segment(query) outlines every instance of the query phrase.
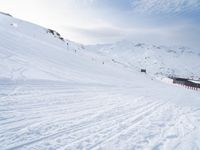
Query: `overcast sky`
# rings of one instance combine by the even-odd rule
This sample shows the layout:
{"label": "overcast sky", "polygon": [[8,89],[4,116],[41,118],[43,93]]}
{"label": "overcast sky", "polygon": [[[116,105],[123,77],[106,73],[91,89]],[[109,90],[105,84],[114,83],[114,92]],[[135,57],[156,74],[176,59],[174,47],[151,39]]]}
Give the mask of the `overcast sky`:
{"label": "overcast sky", "polygon": [[62,34],[65,38],[78,42],[87,44],[104,43],[109,43],[124,39],[130,39],[137,42],[143,42],[156,44],[177,45],[183,45],[193,47],[200,48],[200,0],[0,0],[0,11],[9,13],[18,18],[26,20],[46,27],[55,29]]}

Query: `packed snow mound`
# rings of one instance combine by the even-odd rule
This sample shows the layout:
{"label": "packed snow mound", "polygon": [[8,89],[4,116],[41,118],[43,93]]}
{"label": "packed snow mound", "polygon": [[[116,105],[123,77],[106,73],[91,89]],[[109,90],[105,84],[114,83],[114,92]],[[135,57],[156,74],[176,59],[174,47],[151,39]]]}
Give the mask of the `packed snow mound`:
{"label": "packed snow mound", "polygon": [[87,47],[92,51],[96,52],[106,57],[112,57],[112,58],[115,62],[119,62],[122,63],[126,66],[134,69],[134,68],[138,70],[143,69],[147,69],[147,72],[154,75],[176,76],[192,78],[198,79],[199,78],[200,70],[200,53],[198,53],[189,48],[185,47],[172,47],[162,46],[150,45],[142,43],[137,43],[130,41],[129,41],[123,40],[125,41],[121,41],[114,44],[100,45],[91,45]]}

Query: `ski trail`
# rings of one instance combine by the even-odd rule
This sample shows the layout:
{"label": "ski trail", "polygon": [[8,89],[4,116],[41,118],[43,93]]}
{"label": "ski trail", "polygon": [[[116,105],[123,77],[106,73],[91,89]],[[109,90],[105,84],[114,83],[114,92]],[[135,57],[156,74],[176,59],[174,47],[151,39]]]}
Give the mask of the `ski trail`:
{"label": "ski trail", "polygon": [[20,149],[57,149],[61,150],[76,149],[163,149],[165,148],[172,149],[176,147],[184,138],[192,133],[198,127],[193,125],[198,124],[200,119],[199,114],[199,109],[193,109],[178,107],[168,102],[164,102],[153,99],[151,96],[146,96],[133,97],[127,90],[134,90],[134,88],[124,90],[123,87],[91,87],[86,86],[81,88],[75,88],[79,86],[74,86],[54,84],[54,86],[37,84],[31,85],[24,83],[15,93],[5,98],[1,98],[1,108],[6,108],[0,112],[0,124],[0,143],[4,143],[3,149],[7,150]]}

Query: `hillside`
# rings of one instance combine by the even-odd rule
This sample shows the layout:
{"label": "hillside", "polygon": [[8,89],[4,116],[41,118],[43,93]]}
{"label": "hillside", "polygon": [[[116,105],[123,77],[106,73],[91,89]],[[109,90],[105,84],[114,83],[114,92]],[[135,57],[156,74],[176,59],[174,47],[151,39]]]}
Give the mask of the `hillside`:
{"label": "hillside", "polygon": [[[113,77],[125,76],[129,78],[130,73],[126,74],[121,72],[116,69],[112,65],[104,66],[103,67],[102,62],[96,63],[91,60],[92,56],[87,54],[84,58],[81,53],[84,47],[82,45],[66,40],[64,41],[60,39],[56,32],[52,34],[49,30],[20,20],[2,15],[0,19],[1,23],[0,29],[1,33],[0,42],[0,46],[1,50],[0,57],[1,62],[0,67],[0,77],[5,78],[22,80],[29,79],[37,79],[74,81],[91,82],[97,82],[102,78],[109,78],[106,80],[113,80]],[[101,74],[102,70],[107,74]],[[111,74],[112,78],[109,77]]]}
{"label": "hillside", "polygon": [[[0,14],[0,150],[23,150],[31,149],[52,150],[56,149],[60,150],[75,149],[148,149],[198,149],[200,145],[200,92],[187,89],[156,80],[154,75],[159,73],[166,74],[172,72],[187,76],[194,76],[198,74],[199,68],[195,68],[200,63],[196,60],[200,57],[196,53],[181,50],[174,52],[168,51],[168,48],[161,48],[140,44],[135,45],[131,42],[121,42],[112,45],[86,46],[66,40],[58,32],[24,21],[20,20],[4,14]],[[139,68],[147,68],[148,74],[141,73]],[[198,62],[193,66],[194,61]],[[180,69],[179,65],[185,69]],[[192,71],[191,67],[196,71]]]}
{"label": "hillside", "polygon": [[197,52],[189,48],[185,47],[172,47],[162,46],[150,45],[142,43],[136,43],[131,41],[123,40],[125,41],[121,41],[114,44],[100,45],[92,45],[87,47],[91,51],[96,52],[107,58],[112,58],[112,62],[120,63],[129,68],[140,71],[141,68],[147,69],[148,73],[154,76],[160,75],[165,76],[175,76],[189,78],[199,79],[200,69],[200,53]]}

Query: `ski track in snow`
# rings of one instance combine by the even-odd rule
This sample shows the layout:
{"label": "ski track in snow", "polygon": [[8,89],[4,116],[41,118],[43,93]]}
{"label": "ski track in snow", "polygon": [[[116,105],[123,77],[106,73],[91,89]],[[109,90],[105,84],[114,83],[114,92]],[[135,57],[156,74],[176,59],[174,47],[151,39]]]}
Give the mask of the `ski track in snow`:
{"label": "ski track in snow", "polygon": [[92,85],[82,86],[59,85],[55,86],[57,84],[43,86],[39,84],[31,85],[28,84],[12,89],[8,95],[0,98],[1,103],[0,106],[0,141],[2,150],[29,149],[57,149],[61,150],[80,149],[162,149],[174,149],[177,145],[181,144],[181,140],[196,129],[200,118],[198,109],[194,110],[176,106],[168,102],[164,102],[142,96],[140,97],[135,97],[127,91],[134,90],[134,87],[125,90],[121,87],[107,87],[101,86],[97,87]]}

